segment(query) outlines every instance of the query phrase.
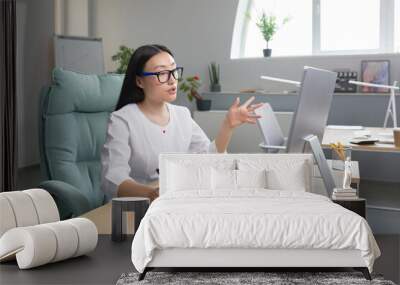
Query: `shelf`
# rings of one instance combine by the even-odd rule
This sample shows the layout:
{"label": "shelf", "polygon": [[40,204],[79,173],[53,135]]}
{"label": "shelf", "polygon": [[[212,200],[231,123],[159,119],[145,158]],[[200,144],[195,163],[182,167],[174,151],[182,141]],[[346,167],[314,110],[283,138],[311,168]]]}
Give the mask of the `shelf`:
{"label": "shelf", "polygon": [[[221,92],[203,92],[200,94],[209,95],[217,95],[215,96],[224,95],[231,95],[235,96],[242,95],[246,95],[265,96],[263,95],[272,96],[282,96],[289,95],[294,96],[292,95],[297,95],[297,92],[290,92],[292,91],[279,93],[275,92],[267,93],[269,92],[259,92],[243,93],[235,91],[223,91]],[[337,96],[390,96],[390,93],[335,93],[332,95]],[[399,96],[400,94],[396,94],[396,96]]]}

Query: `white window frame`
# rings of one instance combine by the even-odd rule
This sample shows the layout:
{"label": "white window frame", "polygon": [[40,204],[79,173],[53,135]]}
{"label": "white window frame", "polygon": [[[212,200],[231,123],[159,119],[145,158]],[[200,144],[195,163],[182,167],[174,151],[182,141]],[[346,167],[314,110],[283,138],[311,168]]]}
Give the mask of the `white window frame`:
{"label": "white window frame", "polygon": [[[380,45],[378,49],[352,50],[341,50],[323,51],[321,50],[320,25],[320,0],[312,0],[312,15],[313,19],[312,23],[312,52],[311,56],[315,55],[343,55],[366,54],[372,54],[395,53],[395,38],[394,34],[395,12],[395,0],[380,0],[380,29],[379,33],[380,37]],[[240,0],[238,4],[235,23],[232,40],[231,58],[244,58],[245,40],[247,38],[248,26],[248,20],[245,16],[246,12],[250,11],[254,0]],[[296,56],[309,56],[311,55],[293,55]]]}
{"label": "white window frame", "polygon": [[313,18],[312,55],[340,55],[363,54],[388,53],[394,52],[394,0],[380,0],[380,28],[379,32],[380,38],[379,43],[380,45],[378,49],[353,50],[327,51],[321,51],[320,25],[321,21],[320,16],[320,0],[313,0],[312,11]]}

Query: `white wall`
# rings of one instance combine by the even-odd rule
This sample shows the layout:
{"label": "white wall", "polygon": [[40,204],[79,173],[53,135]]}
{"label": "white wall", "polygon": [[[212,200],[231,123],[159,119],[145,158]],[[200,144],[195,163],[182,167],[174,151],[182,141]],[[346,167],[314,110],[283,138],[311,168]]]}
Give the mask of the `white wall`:
{"label": "white wall", "polygon": [[120,44],[124,44],[134,48],[146,43],[160,43],[169,47],[174,53],[178,63],[184,66],[186,76],[197,72],[208,86],[207,66],[213,59],[221,63],[221,83],[224,91],[237,91],[243,88],[264,88],[273,91],[281,91],[289,86],[260,80],[259,75],[266,74],[299,80],[303,66],[307,65],[330,69],[343,68],[348,68],[359,71],[361,59],[391,59],[392,78],[400,79],[400,55],[350,56],[321,56],[274,58],[267,59],[263,58],[230,60],[231,44],[238,0],[220,0],[216,1],[208,0],[171,0],[167,1],[153,0],[139,0],[135,1],[125,0],[108,1],[104,0],[96,0],[96,36],[104,37],[106,66],[108,71],[114,70],[115,66],[111,60],[111,56],[115,53]]}
{"label": "white wall", "polygon": [[[97,18],[98,27],[96,36],[104,37],[105,47],[105,57],[107,69],[112,71],[115,67],[111,60],[111,56],[115,53],[119,44],[124,44],[134,48],[144,44],[153,43],[164,44],[172,50],[178,63],[184,65],[186,74],[198,73],[206,74],[208,63],[214,59],[219,61],[226,60],[230,52],[230,44],[234,17],[236,10],[236,1],[226,0],[214,1],[210,0],[194,1],[172,0],[168,1],[146,0],[135,1],[123,0],[113,1],[113,5],[106,0],[97,0],[97,7],[98,11]],[[107,42],[111,35],[113,43]]]}
{"label": "white wall", "polygon": [[64,25],[64,34],[68,35],[81,36],[88,36],[89,31],[89,27],[88,14],[89,13],[88,6],[88,0],[62,0],[66,3],[64,5],[65,12]]}
{"label": "white wall", "polygon": [[63,35],[80,36],[88,36],[90,32],[91,27],[89,19],[90,9],[92,8],[91,5],[95,0],[54,0],[54,15],[55,19],[54,28],[55,33]]}
{"label": "white wall", "polygon": [[93,9],[91,13],[93,28],[93,37],[99,37],[103,39],[103,45],[106,71],[113,71],[117,69],[110,57],[115,54],[121,44],[125,44],[127,38],[135,38],[136,29],[132,28],[130,34],[123,36],[122,21],[122,17],[124,6],[121,0],[112,1],[104,0],[93,0]]}

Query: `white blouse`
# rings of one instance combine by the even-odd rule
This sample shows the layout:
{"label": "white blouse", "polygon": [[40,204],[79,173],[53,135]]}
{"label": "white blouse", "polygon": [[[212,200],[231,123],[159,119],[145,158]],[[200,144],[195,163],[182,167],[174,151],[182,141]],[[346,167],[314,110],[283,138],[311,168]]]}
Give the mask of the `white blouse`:
{"label": "white blouse", "polygon": [[158,157],[160,153],[169,152],[210,153],[217,153],[215,141],[211,142],[204,132],[192,118],[189,110],[185,107],[167,103],[170,116],[168,124],[163,127],[153,122],[148,118],[144,114],[136,104],[130,104],[125,106],[119,110],[112,113],[109,120],[106,138],[101,155],[102,171],[101,188],[105,193],[108,200],[116,196],[118,186],[124,181],[130,179],[145,184],[158,179]]}

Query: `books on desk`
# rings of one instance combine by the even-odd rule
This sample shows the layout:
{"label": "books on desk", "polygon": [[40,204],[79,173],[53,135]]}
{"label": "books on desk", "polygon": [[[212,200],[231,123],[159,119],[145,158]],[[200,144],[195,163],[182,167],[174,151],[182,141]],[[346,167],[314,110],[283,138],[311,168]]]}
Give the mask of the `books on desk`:
{"label": "books on desk", "polygon": [[357,192],[357,190],[352,188],[350,189],[334,188],[333,194],[332,195],[332,199],[337,200],[351,200],[358,199]]}

